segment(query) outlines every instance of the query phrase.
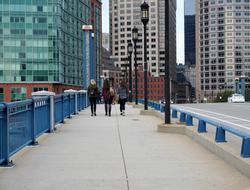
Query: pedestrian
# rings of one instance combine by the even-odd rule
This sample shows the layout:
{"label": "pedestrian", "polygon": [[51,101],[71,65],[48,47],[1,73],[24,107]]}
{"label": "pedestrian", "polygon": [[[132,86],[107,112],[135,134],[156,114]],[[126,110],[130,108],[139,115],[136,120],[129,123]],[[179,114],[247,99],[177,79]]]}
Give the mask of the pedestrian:
{"label": "pedestrian", "polygon": [[95,80],[92,79],[90,82],[90,84],[88,88],[88,96],[90,101],[91,109],[91,116],[95,115],[96,117],[96,103],[98,96],[99,93],[98,88],[96,84]]}
{"label": "pedestrian", "polygon": [[104,80],[102,92],[102,94],[105,106],[105,114],[107,117],[107,115],[111,116],[112,103],[114,98],[114,89],[111,87],[108,79]]}
{"label": "pedestrian", "polygon": [[120,83],[120,87],[118,89],[119,102],[120,106],[120,115],[126,116],[125,115],[125,106],[127,99],[128,95],[128,91],[126,86],[126,82],[125,81],[121,81]]}

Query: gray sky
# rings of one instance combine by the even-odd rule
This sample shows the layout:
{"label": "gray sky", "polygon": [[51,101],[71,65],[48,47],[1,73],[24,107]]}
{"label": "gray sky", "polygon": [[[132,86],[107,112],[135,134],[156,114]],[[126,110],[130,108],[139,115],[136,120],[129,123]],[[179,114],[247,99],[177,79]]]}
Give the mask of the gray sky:
{"label": "gray sky", "polygon": [[[177,48],[177,63],[184,63],[184,0],[177,0],[177,16],[176,14],[177,22],[177,38],[176,42]],[[102,0],[103,4],[103,32],[109,33],[109,0]]]}

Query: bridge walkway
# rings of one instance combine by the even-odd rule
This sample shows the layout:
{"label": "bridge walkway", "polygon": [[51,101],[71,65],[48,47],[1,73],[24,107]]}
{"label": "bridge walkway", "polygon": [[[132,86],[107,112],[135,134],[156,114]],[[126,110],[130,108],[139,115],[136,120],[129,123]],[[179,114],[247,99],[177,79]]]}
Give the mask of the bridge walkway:
{"label": "bridge walkway", "polygon": [[90,109],[86,109],[64,124],[60,126],[56,132],[52,134],[46,134],[40,140],[40,145],[37,147],[28,147],[15,158],[15,167],[11,169],[0,169],[0,190],[82,190],[172,190],[187,189],[194,190],[219,189],[236,190],[250,189],[250,180],[216,156],[189,138],[183,135],[156,133],[156,125],[163,121],[153,117],[139,115],[139,110],[128,106],[127,112],[125,117],[121,116],[118,111],[118,106],[113,106],[113,114],[111,118],[104,115],[103,105],[98,105],[97,117],[90,117]]}

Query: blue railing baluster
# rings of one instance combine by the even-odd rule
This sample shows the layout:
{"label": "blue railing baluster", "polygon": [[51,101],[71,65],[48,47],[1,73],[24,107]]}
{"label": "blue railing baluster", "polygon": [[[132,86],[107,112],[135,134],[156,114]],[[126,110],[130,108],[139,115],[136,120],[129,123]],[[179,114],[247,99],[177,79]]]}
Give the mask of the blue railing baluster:
{"label": "blue railing baluster", "polygon": [[220,142],[226,142],[225,131],[222,127],[217,127],[216,130],[215,141],[219,143]]}
{"label": "blue railing baluster", "polygon": [[199,120],[198,128],[198,132],[201,133],[206,133],[207,132],[206,129],[206,122],[203,120]]}
{"label": "blue railing baluster", "polygon": [[183,112],[181,112],[180,118],[180,122],[185,123],[186,121],[186,114]]}
{"label": "blue railing baluster", "polygon": [[242,141],[241,156],[245,158],[246,158],[250,157],[250,137],[244,137]]}
{"label": "blue railing baluster", "polygon": [[192,116],[188,114],[187,117],[186,125],[189,126],[193,126],[193,117]]}
{"label": "blue railing baluster", "polygon": [[172,109],[172,118],[178,118],[177,110],[176,109]]}

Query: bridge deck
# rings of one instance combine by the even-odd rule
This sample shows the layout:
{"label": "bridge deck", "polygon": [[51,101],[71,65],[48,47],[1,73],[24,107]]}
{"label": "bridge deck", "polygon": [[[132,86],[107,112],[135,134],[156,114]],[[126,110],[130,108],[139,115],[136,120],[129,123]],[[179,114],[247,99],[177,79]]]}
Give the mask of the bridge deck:
{"label": "bridge deck", "polygon": [[103,105],[98,107],[97,117],[90,117],[89,109],[85,110],[71,120],[67,120],[54,134],[48,135],[45,139],[41,141],[39,147],[28,148],[25,154],[24,154],[15,161],[16,166],[11,169],[0,169],[0,190],[7,190],[77,190],[84,189],[89,190],[137,190],[196,189],[245,189],[250,188],[250,180],[228,165],[220,159],[184,135],[166,134],[156,133],[156,125],[162,121],[152,117],[140,116],[138,110],[128,107],[127,113],[125,117],[119,115],[118,110],[118,106],[113,107],[113,117],[104,116]]}

